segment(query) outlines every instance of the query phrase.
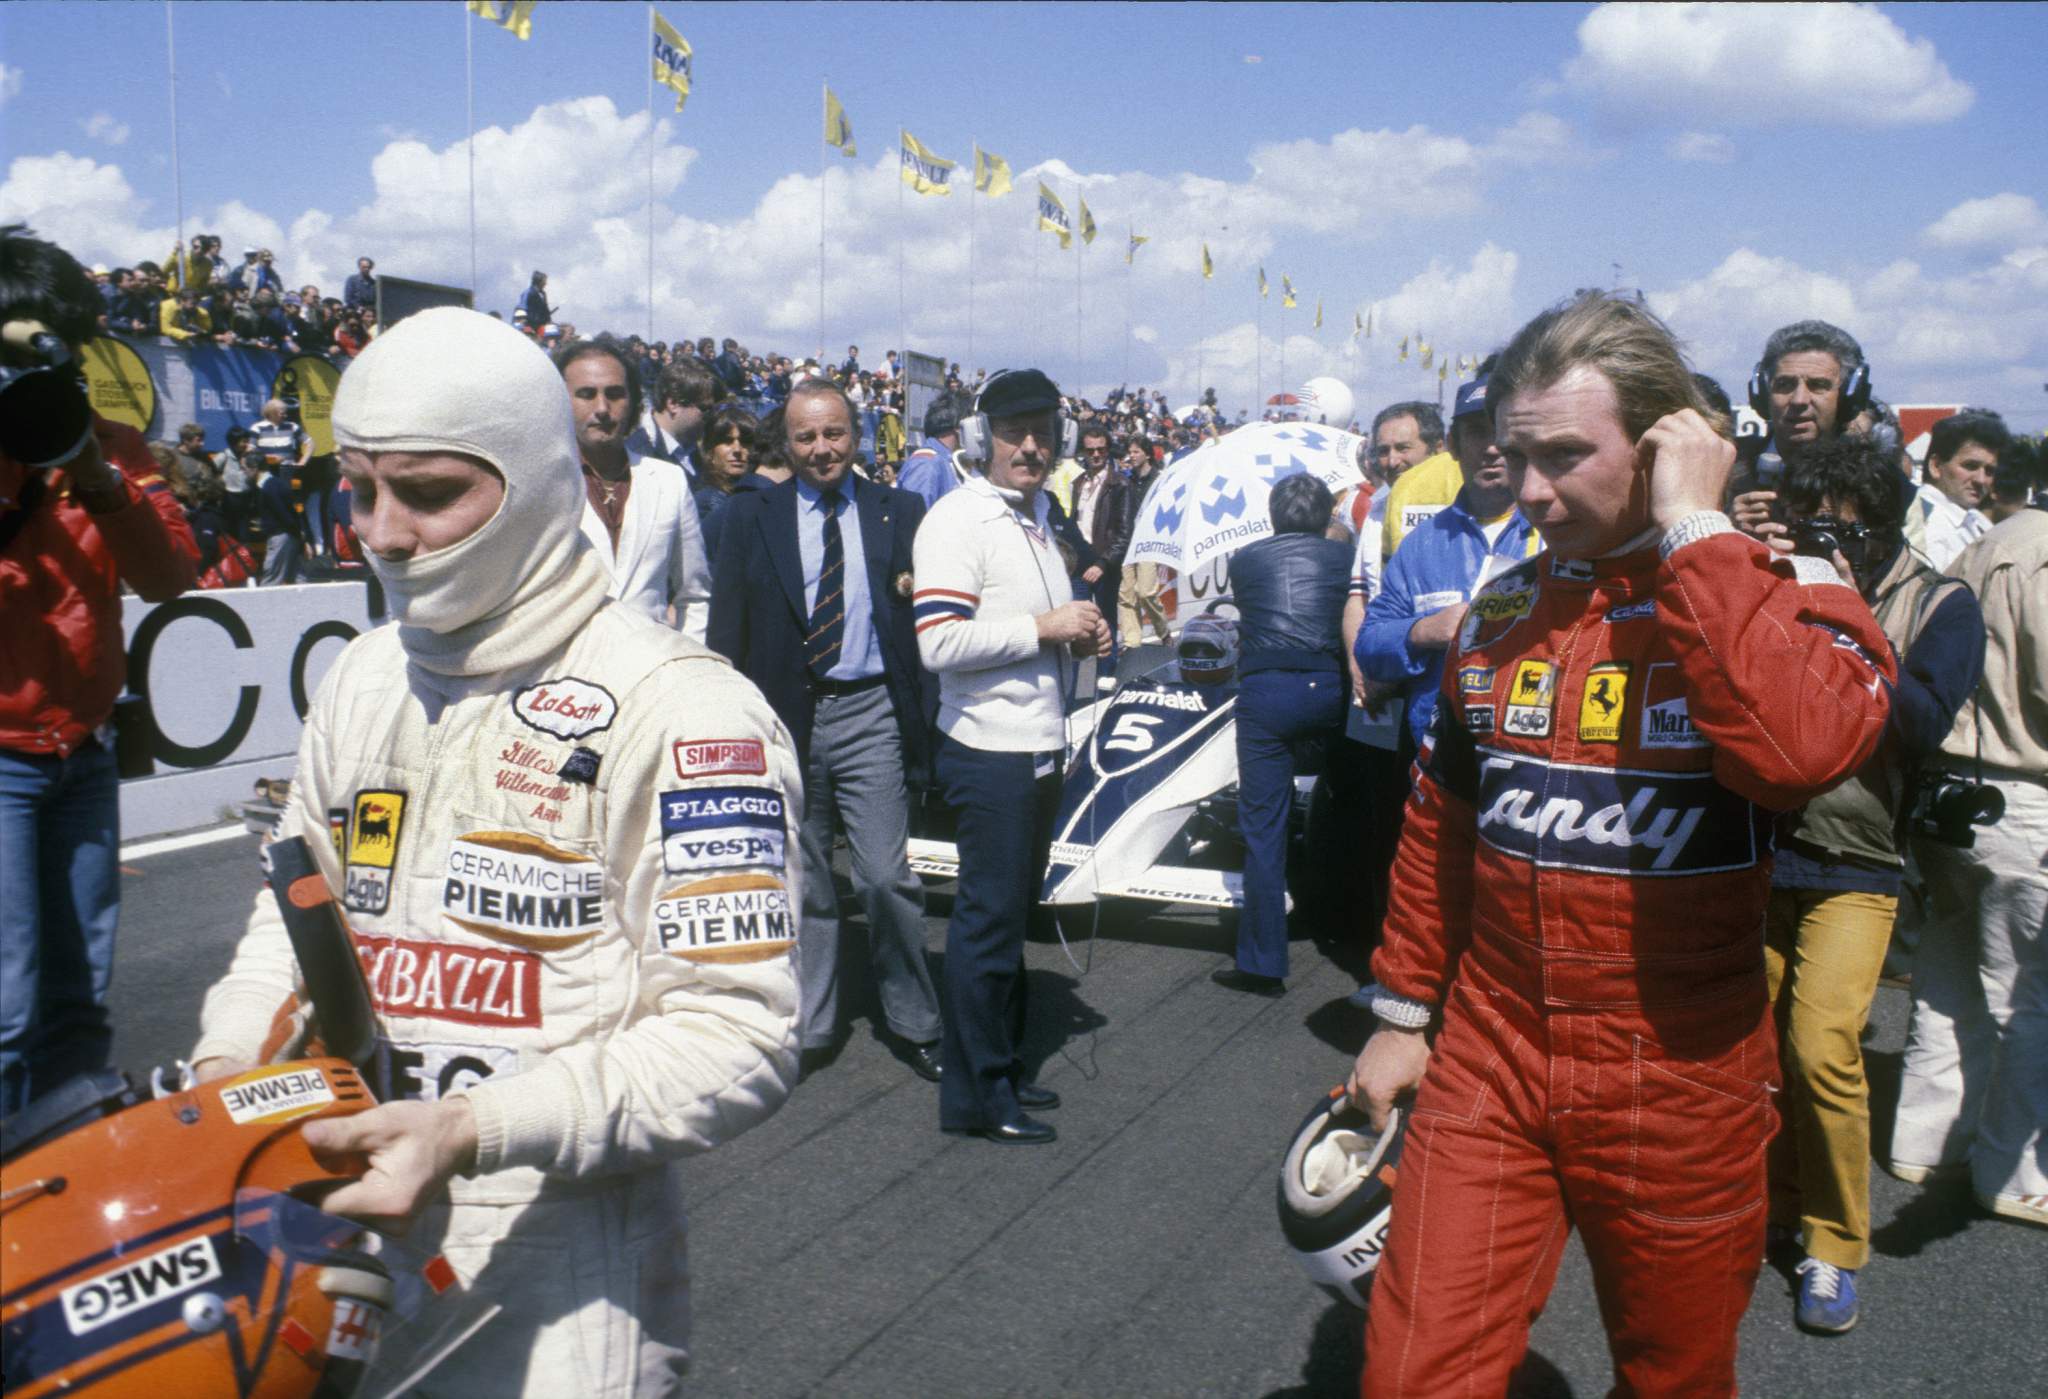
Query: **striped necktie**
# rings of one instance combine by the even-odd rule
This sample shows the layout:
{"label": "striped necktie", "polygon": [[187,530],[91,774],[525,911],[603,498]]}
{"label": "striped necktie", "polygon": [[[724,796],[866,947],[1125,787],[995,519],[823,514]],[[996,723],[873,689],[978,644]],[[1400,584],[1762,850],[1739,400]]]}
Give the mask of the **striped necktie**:
{"label": "striped necktie", "polygon": [[812,677],[823,679],[840,658],[845,624],[845,565],[842,535],[838,517],[843,498],[836,489],[820,493],[820,507],[824,515],[822,564],[806,640],[806,662]]}

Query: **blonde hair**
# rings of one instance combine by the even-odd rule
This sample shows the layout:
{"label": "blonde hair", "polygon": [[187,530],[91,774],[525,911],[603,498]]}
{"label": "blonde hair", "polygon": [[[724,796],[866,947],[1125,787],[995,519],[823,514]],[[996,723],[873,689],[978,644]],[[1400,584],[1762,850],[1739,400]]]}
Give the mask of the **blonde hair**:
{"label": "blonde hair", "polygon": [[1698,412],[1723,438],[1733,438],[1730,418],[1705,400],[1675,336],[1660,318],[1638,301],[1603,292],[1587,292],[1545,310],[1520,329],[1502,352],[1488,384],[1488,397],[1495,410],[1516,392],[1551,387],[1582,364],[1600,371],[1614,387],[1624,429],[1631,439],[1639,439],[1662,417],[1688,408]]}

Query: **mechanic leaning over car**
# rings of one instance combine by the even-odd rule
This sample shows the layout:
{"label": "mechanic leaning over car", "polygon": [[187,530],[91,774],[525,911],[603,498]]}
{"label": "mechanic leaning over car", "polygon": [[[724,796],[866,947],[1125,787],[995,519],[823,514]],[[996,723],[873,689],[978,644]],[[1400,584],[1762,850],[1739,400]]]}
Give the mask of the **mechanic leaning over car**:
{"label": "mechanic leaning over car", "polygon": [[1858,593],[1824,560],[1781,556],[1735,529],[1719,507],[1735,454],[1726,418],[1707,405],[1667,327],[1636,301],[1590,292],[1538,315],[1509,342],[1488,385],[1497,435],[1523,511],[1546,550],[1482,587],[1452,648],[1397,854],[1373,1008],[1381,1023],[1357,1059],[1348,1090],[1380,1128],[1396,1097],[1416,1087],[1388,1241],[1368,1318],[1365,1395],[1505,1392],[1574,1226],[1582,1232],[1622,1394],[1733,1393],[1737,1330],[1763,1256],[1766,1158],[1778,1073],[1762,946],[1773,815],[1817,796],[1861,768],[1884,734],[1895,670],[1887,639]]}
{"label": "mechanic leaning over car", "polygon": [[1025,1021],[1024,940],[1047,860],[1066,747],[1066,717],[1079,658],[1110,653],[1110,627],[1095,602],[1074,599],[1045,484],[1055,461],[1073,447],[1073,423],[1061,413],[1059,391],[1042,371],[1002,371],[988,379],[961,428],[961,458],[975,467],[966,481],[932,506],[915,538],[915,621],[921,656],[940,681],[936,770],[942,797],[956,815],[960,881],[946,938],[940,1128],[1017,1146],[1052,1142],[1056,1130],[1028,1113],[1058,1106],[1058,1095],[1025,1078],[1019,1052]]}

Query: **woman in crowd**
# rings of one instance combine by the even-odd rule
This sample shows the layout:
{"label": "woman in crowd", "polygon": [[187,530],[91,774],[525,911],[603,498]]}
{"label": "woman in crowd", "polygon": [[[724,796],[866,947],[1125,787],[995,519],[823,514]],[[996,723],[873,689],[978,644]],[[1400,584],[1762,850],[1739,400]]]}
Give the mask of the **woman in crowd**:
{"label": "woman in crowd", "polygon": [[700,483],[694,495],[708,559],[716,562],[723,507],[737,491],[763,488],[751,473],[759,424],[752,413],[729,402],[716,406],[706,421],[699,441]]}

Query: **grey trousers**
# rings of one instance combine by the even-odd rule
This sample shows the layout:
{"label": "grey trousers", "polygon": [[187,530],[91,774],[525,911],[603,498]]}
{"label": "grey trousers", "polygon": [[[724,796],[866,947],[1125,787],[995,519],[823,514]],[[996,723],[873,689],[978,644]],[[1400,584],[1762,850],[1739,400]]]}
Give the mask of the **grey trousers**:
{"label": "grey trousers", "polygon": [[852,883],[866,917],[874,976],[885,1021],[894,1033],[913,1043],[932,1043],[942,1034],[939,1005],[927,958],[923,887],[909,868],[907,850],[908,798],[900,733],[886,685],[852,695],[819,697],[805,774],[805,805],[799,841],[803,889],[798,955],[801,1002],[800,1045],[807,1050],[826,1047],[837,1038],[840,924],[830,857],[835,823],[843,825],[848,841]]}

